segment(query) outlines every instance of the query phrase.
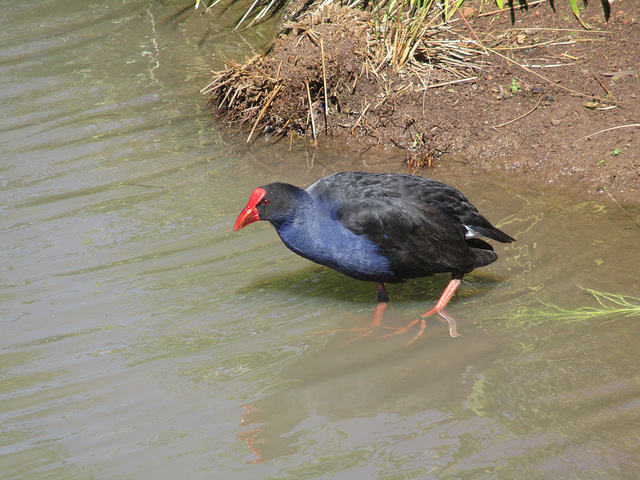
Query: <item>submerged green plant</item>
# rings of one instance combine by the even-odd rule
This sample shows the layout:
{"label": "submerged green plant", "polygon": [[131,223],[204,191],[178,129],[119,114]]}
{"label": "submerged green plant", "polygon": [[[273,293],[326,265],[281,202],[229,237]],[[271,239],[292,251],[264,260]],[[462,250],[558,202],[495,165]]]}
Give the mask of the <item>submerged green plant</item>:
{"label": "submerged green plant", "polygon": [[507,326],[520,325],[526,324],[530,326],[546,323],[552,321],[569,323],[597,319],[605,319],[609,322],[629,317],[636,316],[640,317],[640,298],[625,295],[602,292],[578,286],[584,291],[592,295],[598,303],[599,307],[580,307],[576,309],[567,309],[554,305],[542,303],[543,307],[522,307],[500,318],[507,321]]}

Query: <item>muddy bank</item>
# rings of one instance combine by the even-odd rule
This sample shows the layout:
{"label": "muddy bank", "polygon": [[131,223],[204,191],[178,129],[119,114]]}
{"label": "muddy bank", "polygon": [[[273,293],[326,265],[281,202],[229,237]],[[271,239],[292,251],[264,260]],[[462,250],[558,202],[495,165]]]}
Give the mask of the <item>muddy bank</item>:
{"label": "muddy bank", "polygon": [[[322,142],[326,136],[348,136],[362,144],[402,149],[408,169],[428,168],[445,161],[449,152],[477,169],[511,172],[534,183],[576,186],[588,192],[640,204],[640,73],[637,60],[640,56],[640,0],[632,0],[616,6],[609,22],[605,23],[598,5],[589,6],[581,16],[593,29],[583,30],[566,5],[557,5],[556,13],[545,3],[517,13],[514,26],[508,13],[486,15],[469,7],[463,11],[470,26],[455,20],[449,28],[430,33],[422,52],[424,63],[396,71],[378,50],[372,49],[371,21],[367,13],[337,8],[326,9],[322,14],[302,17],[279,36],[268,54],[218,72],[208,91],[215,116],[254,140],[259,137],[285,142]],[[455,50],[443,48],[454,43]]]}

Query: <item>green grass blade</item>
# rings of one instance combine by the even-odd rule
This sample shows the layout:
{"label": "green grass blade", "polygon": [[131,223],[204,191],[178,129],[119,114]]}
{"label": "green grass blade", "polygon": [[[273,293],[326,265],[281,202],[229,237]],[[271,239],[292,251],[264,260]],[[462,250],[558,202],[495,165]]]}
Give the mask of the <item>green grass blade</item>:
{"label": "green grass blade", "polygon": [[598,307],[581,307],[574,309],[567,309],[554,305],[541,302],[541,307],[521,307],[499,318],[505,321],[506,328],[541,325],[548,322],[567,323],[600,319],[609,322],[636,316],[640,318],[640,298],[631,296],[598,291],[577,285],[584,291],[592,295],[599,305]]}

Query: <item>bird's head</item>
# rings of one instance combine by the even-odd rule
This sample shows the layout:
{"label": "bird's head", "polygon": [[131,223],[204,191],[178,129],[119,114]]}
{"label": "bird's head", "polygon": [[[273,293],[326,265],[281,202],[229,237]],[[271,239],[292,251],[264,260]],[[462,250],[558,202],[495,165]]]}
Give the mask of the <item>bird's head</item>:
{"label": "bird's head", "polygon": [[270,221],[275,227],[289,220],[292,220],[295,215],[295,210],[299,205],[303,203],[303,198],[306,193],[304,190],[289,184],[281,183],[272,183],[255,189],[251,195],[247,204],[238,217],[232,230],[236,231],[250,224],[260,220],[265,220]]}

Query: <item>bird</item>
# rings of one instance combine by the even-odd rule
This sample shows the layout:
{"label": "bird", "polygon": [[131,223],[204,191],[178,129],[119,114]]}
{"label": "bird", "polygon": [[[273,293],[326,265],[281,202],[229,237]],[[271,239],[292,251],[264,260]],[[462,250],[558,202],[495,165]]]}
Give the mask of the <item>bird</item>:
{"label": "bird", "polygon": [[[275,182],[256,188],[235,222],[233,230],[237,231],[257,221],[269,221],[287,248],[304,258],[358,280],[374,282],[377,288],[377,306],[373,323],[379,324],[389,299],[385,284],[442,273],[451,273],[451,279],[433,308],[421,315],[422,319],[438,313],[449,321],[444,309],[458,288],[465,274],[496,261],[497,255],[492,246],[481,237],[508,244],[516,240],[492,225],[462,193],[453,187],[435,180],[415,175],[395,173],[339,172],[320,179],[305,189],[287,183]],[[420,333],[424,330],[424,319]]]}

